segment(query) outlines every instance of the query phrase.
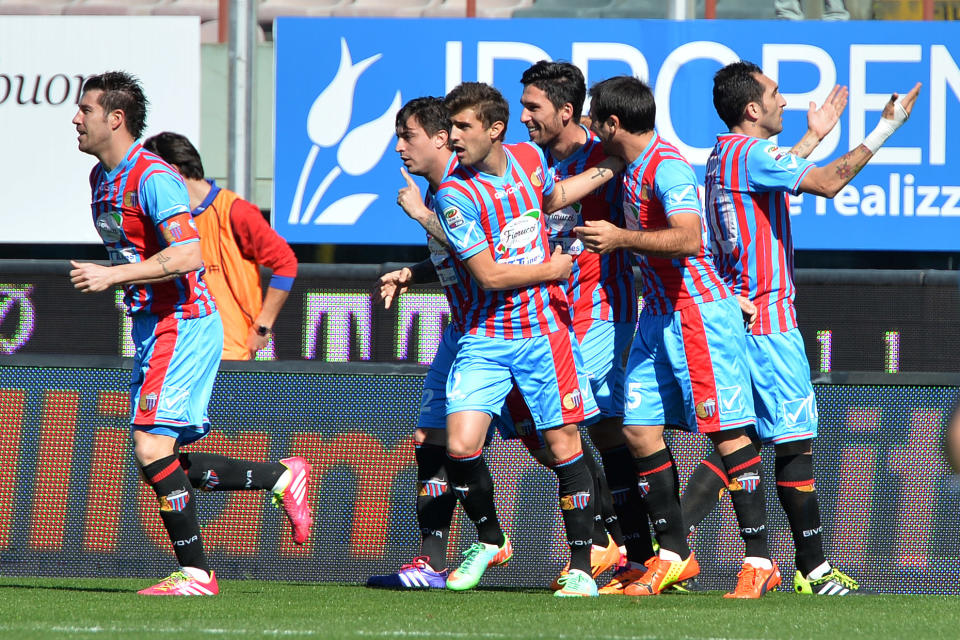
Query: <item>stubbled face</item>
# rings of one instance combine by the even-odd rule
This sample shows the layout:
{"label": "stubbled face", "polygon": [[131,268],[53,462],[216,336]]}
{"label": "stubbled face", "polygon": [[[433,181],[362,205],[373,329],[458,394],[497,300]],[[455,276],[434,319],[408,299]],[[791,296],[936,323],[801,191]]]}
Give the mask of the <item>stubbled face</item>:
{"label": "stubbled face", "polygon": [[98,101],[103,90],[91,90],[82,94],[78,107],[78,111],[72,121],[76,128],[78,135],[78,147],[80,151],[93,155],[98,156],[99,152],[109,147],[112,134],[112,129],[109,122],[109,116]]}
{"label": "stubbled face", "polygon": [[397,140],[395,150],[399,155],[409,173],[422,176],[427,175],[431,169],[439,149],[445,148],[446,137],[439,132],[434,136],[429,136],[415,116],[410,116],[402,126],[396,130]]}
{"label": "stubbled face", "polygon": [[612,147],[613,131],[608,122],[600,122],[591,108],[591,110],[588,117],[590,121],[589,125],[590,129],[600,140],[605,153],[609,155],[616,155]]}
{"label": "stubbled face", "polygon": [[485,159],[490,153],[496,137],[489,127],[484,127],[473,108],[467,108],[451,116],[452,127],[450,136],[451,144],[460,164],[468,166],[476,165]]}
{"label": "stubbled face", "polygon": [[760,118],[757,122],[758,126],[763,130],[767,137],[779,134],[783,129],[783,113],[787,102],[779,92],[777,83],[762,73],[753,75],[760,83],[763,88],[762,100],[760,104],[761,112]]}
{"label": "stubbled face", "polygon": [[547,148],[553,144],[562,132],[563,126],[560,111],[554,107],[543,90],[531,84],[526,86],[521,97],[522,110],[520,120],[527,127],[530,140],[543,148]]}

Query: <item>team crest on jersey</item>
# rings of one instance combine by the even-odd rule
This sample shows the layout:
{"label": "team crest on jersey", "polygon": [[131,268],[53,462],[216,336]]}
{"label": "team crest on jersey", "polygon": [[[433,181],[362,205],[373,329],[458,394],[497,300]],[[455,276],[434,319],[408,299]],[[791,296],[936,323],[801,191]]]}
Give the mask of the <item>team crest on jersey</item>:
{"label": "team crest on jersey", "polygon": [[435,498],[440,496],[447,491],[447,482],[433,478],[420,484],[419,496],[427,496]]}
{"label": "team crest on jersey", "polygon": [[644,201],[650,200],[651,193],[649,185],[645,183],[642,183],[640,191],[640,199]]}
{"label": "team crest on jersey", "polygon": [[140,410],[146,412],[150,412],[154,410],[157,404],[158,394],[151,392],[145,396],[141,395],[139,406]]}
{"label": "team crest on jersey", "polygon": [[735,478],[730,482],[728,489],[731,491],[738,491],[742,490],[752,494],[757,488],[759,486],[760,478],[759,474],[755,472],[747,472]]}
{"label": "team crest on jersey", "polygon": [[500,241],[495,250],[499,254],[508,248],[512,249],[521,248],[531,244],[535,241],[540,231],[540,217],[541,211],[537,209],[530,209],[520,216],[512,220],[500,230]]}
{"label": "team crest on jersey", "polygon": [[543,185],[544,173],[543,175],[542,167],[538,167],[535,171],[530,174],[530,178],[531,182],[534,186],[538,188]]}
{"label": "team crest on jersey", "polygon": [[455,229],[465,224],[465,220],[460,210],[455,207],[451,207],[444,210],[443,213],[445,219],[448,225],[451,229]]}
{"label": "team crest on jersey", "polygon": [[175,220],[164,226],[164,236],[167,241],[170,242],[180,241],[183,236],[183,231],[178,221]]}
{"label": "team crest on jersey", "polygon": [[716,401],[714,398],[710,398],[697,404],[695,408],[697,416],[702,419],[710,418],[716,414]]}
{"label": "team crest on jersey", "polygon": [[562,399],[562,405],[565,410],[572,410],[582,405],[582,395],[579,389],[575,390],[575,391],[565,394]]}
{"label": "team crest on jersey", "polygon": [[160,510],[169,512],[172,511],[180,512],[185,508],[189,501],[189,492],[185,490],[178,490],[159,498]]}
{"label": "team crest on jersey", "polygon": [[590,502],[590,496],[589,492],[578,492],[570,495],[561,496],[560,501],[560,505],[561,509],[566,511],[569,510],[577,509],[581,510],[586,509]]}

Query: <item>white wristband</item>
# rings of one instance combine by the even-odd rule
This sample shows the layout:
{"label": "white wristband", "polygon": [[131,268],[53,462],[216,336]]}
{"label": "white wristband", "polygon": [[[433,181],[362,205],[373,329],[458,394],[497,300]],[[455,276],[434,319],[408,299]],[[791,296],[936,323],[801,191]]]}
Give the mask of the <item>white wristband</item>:
{"label": "white wristband", "polygon": [[879,149],[885,142],[907,119],[908,115],[898,99],[894,104],[894,119],[881,118],[875,128],[864,140],[862,144],[868,148],[872,154],[876,154]]}

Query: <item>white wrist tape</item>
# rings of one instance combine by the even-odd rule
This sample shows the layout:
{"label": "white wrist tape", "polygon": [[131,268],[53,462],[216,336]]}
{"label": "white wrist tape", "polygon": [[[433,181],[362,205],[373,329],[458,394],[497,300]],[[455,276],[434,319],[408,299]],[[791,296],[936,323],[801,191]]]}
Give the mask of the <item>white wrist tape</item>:
{"label": "white wrist tape", "polygon": [[885,142],[909,117],[899,99],[894,104],[894,119],[881,118],[873,131],[864,139],[863,144],[870,150],[872,154],[876,154],[879,149]]}

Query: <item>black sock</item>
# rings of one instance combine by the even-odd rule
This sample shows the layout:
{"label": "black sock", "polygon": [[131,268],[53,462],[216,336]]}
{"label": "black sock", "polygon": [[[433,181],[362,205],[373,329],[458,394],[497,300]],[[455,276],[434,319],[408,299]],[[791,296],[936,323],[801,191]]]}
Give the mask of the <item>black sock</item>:
{"label": "black sock", "polygon": [[558,479],[558,497],[571,556],[569,569],[577,569],[591,575],[590,557],[593,526],[593,511],[592,501],[593,479],[583,455],[579,453],[569,459],[558,462],[552,468]]}
{"label": "black sock", "polygon": [[222,455],[199,452],[180,453],[179,461],[182,467],[187,473],[190,482],[193,487],[205,491],[266,490],[272,489],[280,477],[287,468],[280,463],[264,463],[231,458]]}
{"label": "black sock", "polygon": [[722,459],[717,452],[713,452],[696,467],[689,479],[683,493],[681,500],[684,521],[688,527],[689,532],[693,532],[698,525],[713,511],[729,482],[725,472]]}
{"label": "black sock", "polygon": [[679,498],[679,483],[677,471],[671,452],[667,447],[649,456],[634,459],[634,469],[641,496],[654,528],[661,548],[678,554],[682,558],[687,558],[691,552],[686,541],[687,530],[684,526]]}
{"label": "black sock", "polygon": [[501,546],[506,542],[495,511],[492,479],[481,450],[471,456],[460,458],[448,455],[447,466],[448,476],[459,501],[467,515],[475,525],[477,529],[478,540],[483,543]]}
{"label": "black sock", "polygon": [[187,476],[182,468],[177,455],[171,455],[142,467],[144,477],[156,494],[159,502],[161,519],[171,541],[177,560],[181,567],[194,567],[210,573],[209,564],[203,549],[201,534],[196,514],[194,495]]}
{"label": "black sock", "polygon": [[602,467],[598,462],[589,447],[584,446],[582,450],[584,460],[587,465],[593,480],[593,497],[594,523],[592,536],[593,544],[606,547],[608,543],[608,533],[618,547],[623,543],[623,534],[619,524],[617,515],[613,507],[612,499],[605,474]]}
{"label": "black sock", "polygon": [[448,483],[446,470],[447,456],[444,446],[428,444],[415,445],[415,456],[417,464],[418,492],[416,503],[417,520],[421,535],[420,555],[427,556],[429,564],[437,571],[442,571],[446,566],[447,541],[456,503],[456,498]]}
{"label": "black sock", "polygon": [[746,557],[770,558],[767,541],[765,497],[761,479],[761,458],[752,444],[750,444],[722,458],[727,475],[730,481],[729,489],[741,534],[744,540]]}
{"label": "black sock", "polygon": [[796,549],[796,568],[805,576],[826,561],[822,543],[822,528],[813,472],[812,455],[802,453],[776,457],[776,471],[777,493],[781,504],[788,518]]}
{"label": "black sock", "polygon": [[655,554],[652,544],[646,509],[638,489],[636,475],[633,469],[633,458],[626,446],[621,446],[601,453],[605,474],[609,484],[614,508],[617,513],[627,552],[627,559],[638,564],[642,564]]}

